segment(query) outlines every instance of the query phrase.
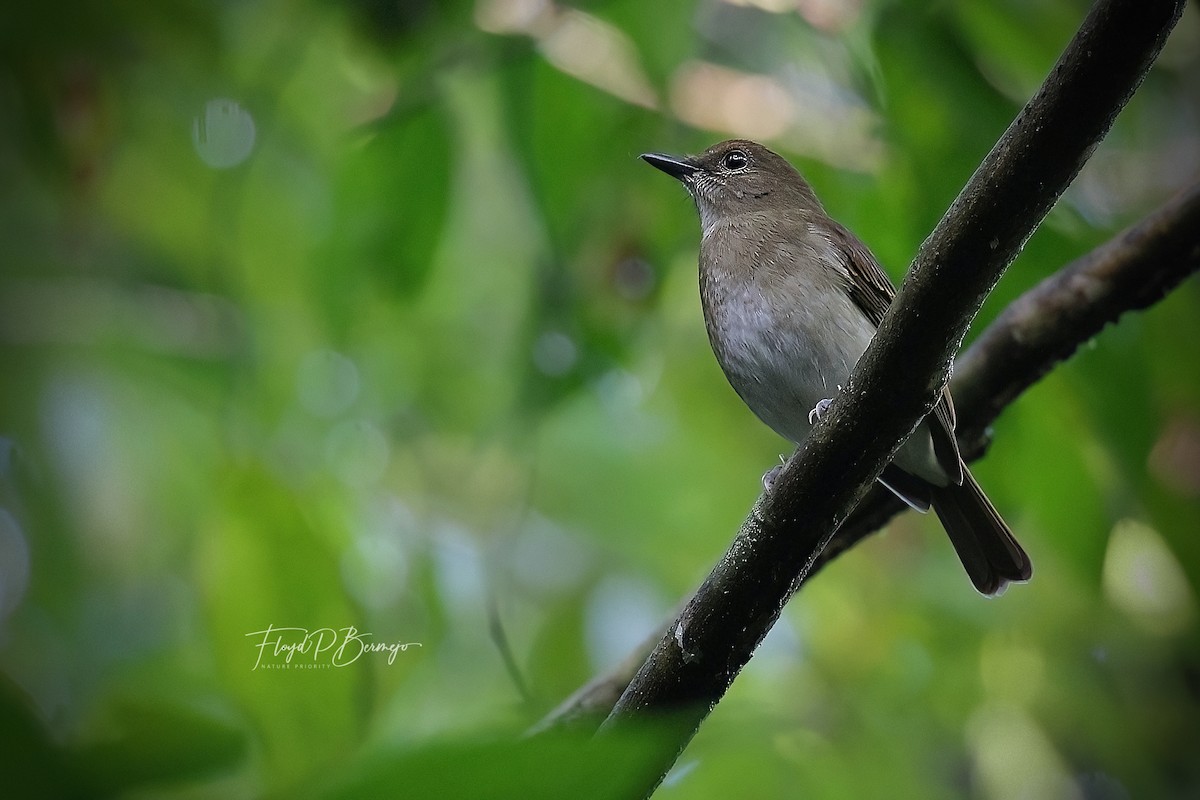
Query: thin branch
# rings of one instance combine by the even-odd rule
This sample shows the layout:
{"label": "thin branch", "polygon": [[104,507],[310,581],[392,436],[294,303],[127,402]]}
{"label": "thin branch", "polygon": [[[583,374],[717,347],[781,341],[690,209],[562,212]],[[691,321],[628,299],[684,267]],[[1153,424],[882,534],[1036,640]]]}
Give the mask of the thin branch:
{"label": "thin branch", "polygon": [[970,426],[964,430],[968,437],[980,436],[1005,406],[1125,311],[1150,307],[1200,266],[1200,181],[1185,189],[1164,206],[1101,247],[1075,261],[1011,304],[955,365],[962,387],[954,392],[959,408],[971,408]]}
{"label": "thin branch", "polygon": [[[1147,217],[1027,291],[999,316],[957,361],[952,386],[956,399],[961,449],[968,462],[982,455],[987,446],[987,429],[1000,411],[1103,328],[1127,312],[1149,307],[1200,268],[1200,185],[1198,181]],[[593,678],[540,721],[530,734],[560,727],[595,723],[609,712],[649,652],[667,630],[666,623],[617,666]],[[809,576],[882,526],[905,506],[888,491],[872,488],[814,562]]]}
{"label": "thin branch", "polygon": [[729,549],[627,688],[601,730],[624,727],[635,717],[651,712],[671,721],[675,739],[662,742],[661,760],[645,775],[645,793],[652,792],[709,711],[718,702],[837,529],[902,442],[928,412],[947,378],[954,352],[987,293],[1085,161],[1141,81],[1182,9],[1182,0],[1101,0],[1092,10],[1045,83],[999,141],[921,249],[879,332],[805,445],[787,463],[771,489],[759,499]]}
{"label": "thin branch", "polygon": [[619,663],[594,677],[568,697],[526,732],[526,736],[534,736],[553,730],[578,730],[593,733],[609,714],[652,649],[666,633],[668,624],[686,607],[682,602],[670,618],[653,631]]}
{"label": "thin branch", "polygon": [[499,652],[503,664],[523,704],[531,704],[533,697],[521,669],[517,661],[500,613],[498,597],[494,580],[490,580],[487,589],[487,615],[489,636]]}

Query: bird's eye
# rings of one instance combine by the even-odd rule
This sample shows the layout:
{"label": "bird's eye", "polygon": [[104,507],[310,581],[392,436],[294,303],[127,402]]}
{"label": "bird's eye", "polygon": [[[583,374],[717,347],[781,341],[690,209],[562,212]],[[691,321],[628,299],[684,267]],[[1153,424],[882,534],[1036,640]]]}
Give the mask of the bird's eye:
{"label": "bird's eye", "polygon": [[748,159],[745,153],[740,150],[732,150],[723,157],[722,162],[725,167],[730,170],[739,170],[745,168],[748,163]]}

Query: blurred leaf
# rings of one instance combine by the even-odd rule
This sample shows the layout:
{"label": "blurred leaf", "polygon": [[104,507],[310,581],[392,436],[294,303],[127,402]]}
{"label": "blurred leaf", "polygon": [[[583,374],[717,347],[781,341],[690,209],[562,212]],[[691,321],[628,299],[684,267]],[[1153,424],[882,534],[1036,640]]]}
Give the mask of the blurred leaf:
{"label": "blurred leaf", "polygon": [[60,798],[84,796],[78,777],[68,765],[67,758],[37,715],[30,697],[5,675],[0,675],[0,773],[4,776],[5,790],[20,798]]}
{"label": "blurred leaf", "polygon": [[199,779],[234,767],[246,757],[247,741],[242,731],[211,715],[172,702],[125,698],[107,714],[99,741],[81,747],[74,755],[90,787],[99,795],[115,794],[146,786],[167,784]]}
{"label": "blurred leaf", "polygon": [[995,91],[981,76],[962,38],[945,17],[924,4],[890,5],[876,25],[876,45],[885,86],[889,136],[898,151],[896,157],[911,164],[912,189],[921,199],[921,213],[910,218],[919,241],[930,231],[991,146],[1008,125],[1018,107]]}
{"label": "blurred leaf", "polygon": [[410,797],[439,797],[451,800],[498,798],[600,800],[634,797],[643,771],[654,766],[655,741],[661,735],[652,726],[631,734],[588,737],[546,735],[516,742],[506,735],[502,741],[462,741],[434,744],[408,751],[375,753],[350,774],[330,782],[311,796],[316,800],[350,800],[399,795]]}
{"label": "blurred leaf", "polygon": [[291,670],[257,669],[256,632],[285,626],[338,629],[358,623],[358,616],[342,592],[336,532],[320,530],[307,518],[293,496],[262,471],[251,469],[230,474],[226,490],[203,529],[200,572],[214,656],[224,681],[261,736],[266,758],[279,775],[292,779],[347,755],[361,734],[364,720],[360,705],[368,688],[365,662],[338,667],[305,668],[300,662]]}
{"label": "blurred leaf", "polygon": [[422,289],[432,267],[434,251],[441,237],[448,204],[452,170],[451,137],[443,115],[434,102],[390,115],[360,141],[346,148],[337,169],[332,236],[313,263],[313,280],[330,316],[342,328],[356,318],[356,307],[364,296],[379,293],[409,298]]}
{"label": "blurred leaf", "polygon": [[653,120],[647,111],[628,104],[561,72],[538,57],[511,64],[505,71],[505,108],[515,148],[528,176],[538,206],[547,224],[554,253],[560,258],[571,258],[582,243],[600,234],[597,226],[604,225],[611,235],[611,217],[618,210],[629,185],[627,177],[642,172],[643,167],[638,161],[637,133]]}

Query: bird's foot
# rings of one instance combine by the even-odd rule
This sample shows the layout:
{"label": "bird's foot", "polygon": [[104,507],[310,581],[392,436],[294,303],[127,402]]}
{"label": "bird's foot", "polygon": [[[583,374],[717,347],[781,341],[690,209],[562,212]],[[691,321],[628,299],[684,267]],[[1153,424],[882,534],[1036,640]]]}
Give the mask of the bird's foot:
{"label": "bird's foot", "polygon": [[776,480],[783,469],[784,464],[786,463],[784,458],[780,456],[781,463],[771,468],[762,475],[762,483],[765,490],[770,490]]}
{"label": "bird's foot", "polygon": [[819,401],[808,414],[808,424],[813,425],[815,421],[819,421],[824,413],[828,408],[832,401],[829,397]]}

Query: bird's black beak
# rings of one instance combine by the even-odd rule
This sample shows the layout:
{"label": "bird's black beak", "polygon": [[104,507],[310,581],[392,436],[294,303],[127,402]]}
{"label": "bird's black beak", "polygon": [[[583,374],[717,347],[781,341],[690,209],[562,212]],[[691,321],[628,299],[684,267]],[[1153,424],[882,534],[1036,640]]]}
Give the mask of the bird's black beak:
{"label": "bird's black beak", "polygon": [[652,166],[677,179],[682,180],[696,172],[698,167],[690,160],[664,154],[654,153],[647,153],[639,156],[645,161]]}

